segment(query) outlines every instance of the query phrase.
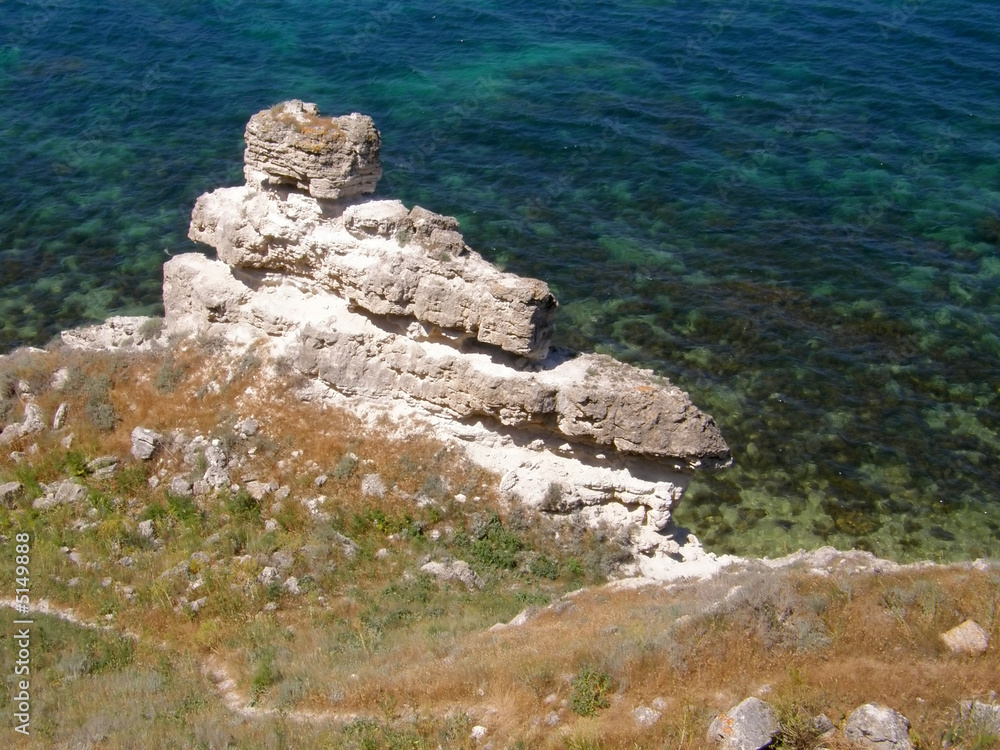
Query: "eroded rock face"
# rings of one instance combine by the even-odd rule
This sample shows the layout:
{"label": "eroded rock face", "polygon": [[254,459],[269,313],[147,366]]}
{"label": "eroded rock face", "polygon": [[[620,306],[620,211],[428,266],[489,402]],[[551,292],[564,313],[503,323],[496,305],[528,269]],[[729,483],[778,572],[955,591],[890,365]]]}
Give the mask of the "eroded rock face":
{"label": "eroded rock face", "polygon": [[321,199],[339,199],[372,193],[382,173],[379,157],[381,138],[371,118],[357,113],[335,118],[320,116],[317,105],[293,100],[260,112],[252,117],[246,128],[245,175],[248,184],[262,186],[288,185]]}
{"label": "eroded rock face", "polygon": [[301,275],[374,315],[405,317],[433,332],[459,341],[467,337],[527,358],[540,359],[547,355],[557,304],[544,282],[501,272],[465,245],[456,220],[417,207],[409,211],[398,201],[370,201],[341,208],[324,207],[312,197],[296,192],[261,191],[249,186],[219,189],[197,199],[188,236],[215,248],[221,260],[233,267]]}
{"label": "eroded rock face", "polygon": [[505,425],[559,436],[629,454],[676,460],[680,469],[727,462],[729,450],[714,421],[694,406],[685,392],[648,372],[631,367],[604,356],[556,351],[528,371],[487,352],[463,352],[448,344],[416,337],[403,321],[375,321],[351,311],[348,302],[336,296],[304,292],[294,285],[261,275],[237,277],[222,263],[194,254],[173,257],[164,267],[164,301],[168,330],[200,331],[217,322],[238,324],[270,336],[295,335],[287,351],[293,355],[296,368],[349,395],[406,397],[449,410],[458,418],[487,417]]}

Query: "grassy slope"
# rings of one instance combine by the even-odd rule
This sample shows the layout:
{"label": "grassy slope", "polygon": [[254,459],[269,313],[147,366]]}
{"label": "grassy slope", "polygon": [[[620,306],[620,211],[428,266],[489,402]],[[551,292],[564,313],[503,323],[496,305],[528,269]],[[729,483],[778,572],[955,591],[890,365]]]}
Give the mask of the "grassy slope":
{"label": "grassy slope", "polygon": [[[908,715],[921,747],[937,747],[949,736],[962,747],[993,747],[998,743],[959,722],[957,701],[1000,689],[997,647],[978,659],[947,656],[937,636],[970,616],[999,635],[1000,574],[943,568],[881,576],[811,575],[801,571],[629,592],[597,587],[563,600],[566,592],[602,582],[622,553],[617,540],[565,519],[540,518],[508,506],[496,496],[494,478],[421,432],[388,423],[366,427],[348,414],[296,400],[291,376],[275,374],[252,349],[235,356],[204,342],[185,342],[166,354],[21,353],[0,362],[0,418],[14,422],[23,408],[16,383],[26,384],[49,420],[60,402],[70,404],[67,426],[22,439],[0,455],[0,481],[22,481],[27,495],[0,514],[7,564],[0,567],[0,596],[14,591],[13,535],[30,531],[32,594],[114,628],[108,633],[40,617],[33,648],[33,724],[38,747],[475,747],[492,740],[494,747],[699,748],[713,714],[757,693],[776,705],[789,726],[785,747],[812,747],[806,719],[823,710],[837,723],[864,701],[880,701]],[[188,499],[165,491],[172,476],[198,477],[205,463],[169,446],[147,463],[129,457],[130,431],[136,425],[216,439],[231,454],[230,477],[240,488]],[[82,504],[39,511],[30,506],[46,483],[74,476],[90,489]],[[438,581],[419,571],[423,561],[465,559],[485,581],[483,590]],[[249,478],[287,486],[287,499],[255,501],[245,490]],[[257,580],[276,552],[289,554],[292,566],[269,586]],[[124,459],[114,476],[88,474],[87,461],[109,454]],[[637,726],[630,712],[656,701],[664,716],[650,728]],[[383,499],[361,494],[362,476],[377,472],[389,490]],[[538,614],[524,627],[488,631],[527,607]],[[234,424],[251,415],[262,425],[256,436],[241,437]],[[12,646],[0,656],[5,689],[13,688]],[[321,495],[327,517],[317,521],[302,502]],[[13,611],[0,609],[0,634],[12,633]],[[231,676],[230,702],[243,713],[228,708],[218,685]],[[155,541],[137,533],[141,520],[153,520]],[[279,583],[294,575],[302,592],[290,594]],[[474,724],[488,727],[485,741],[469,739]],[[345,552],[338,533],[357,543],[357,554]],[[69,379],[53,388],[51,375],[64,367]],[[11,448],[26,452],[20,463],[6,457]],[[202,597],[206,602],[196,613],[184,604]]]}

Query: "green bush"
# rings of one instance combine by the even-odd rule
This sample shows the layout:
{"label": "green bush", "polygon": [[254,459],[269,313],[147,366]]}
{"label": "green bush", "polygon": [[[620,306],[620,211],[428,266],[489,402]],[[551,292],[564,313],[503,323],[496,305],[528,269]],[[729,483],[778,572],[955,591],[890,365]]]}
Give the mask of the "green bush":
{"label": "green bush", "polygon": [[595,715],[598,710],[606,708],[610,705],[608,695],[611,688],[611,677],[604,672],[590,665],[585,665],[572,681],[571,707],[578,715],[587,717]]}
{"label": "green bush", "polygon": [[473,556],[479,563],[491,567],[510,570],[517,567],[518,554],[525,548],[525,543],[518,535],[505,528],[496,513],[491,513],[485,519],[477,519],[472,522],[469,534],[471,538],[471,551]]}

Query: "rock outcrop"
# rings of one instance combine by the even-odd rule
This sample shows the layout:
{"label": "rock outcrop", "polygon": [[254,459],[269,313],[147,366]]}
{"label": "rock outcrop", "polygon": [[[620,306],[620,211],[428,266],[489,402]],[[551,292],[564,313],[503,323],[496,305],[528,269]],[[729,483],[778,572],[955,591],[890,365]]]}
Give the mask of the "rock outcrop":
{"label": "rock outcrop", "polygon": [[255,115],[246,129],[246,184],[201,195],[194,208],[189,236],[216,248],[218,261],[198,254],[175,256],[163,267],[166,332],[217,335],[242,343],[263,338],[294,368],[343,396],[419,411],[452,438],[466,442],[475,459],[505,471],[504,490],[526,502],[560,513],[584,509],[621,525],[637,526],[636,549],[652,556],[692,469],[726,466],[730,452],[713,419],[696,408],[685,393],[662,378],[606,357],[552,349],[550,342],[557,303],[544,282],[499,271],[465,243],[456,220],[396,201],[367,199],[382,171],[378,163],[379,133],[362,115],[322,118],[314,105],[292,101]]}
{"label": "rock outcrop", "polygon": [[382,173],[379,157],[381,138],[371,118],[357,113],[335,118],[320,116],[316,105],[293,100],[260,112],[250,119],[246,129],[245,176],[248,184],[263,186],[289,185],[319,199],[338,199],[373,193]]}

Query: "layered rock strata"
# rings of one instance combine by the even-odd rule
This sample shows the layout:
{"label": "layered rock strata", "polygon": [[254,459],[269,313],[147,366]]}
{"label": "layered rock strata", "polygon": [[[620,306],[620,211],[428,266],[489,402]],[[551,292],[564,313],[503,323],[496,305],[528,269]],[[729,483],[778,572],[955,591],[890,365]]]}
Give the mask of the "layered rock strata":
{"label": "layered rock strata", "polygon": [[696,408],[685,393],[662,378],[606,357],[549,348],[557,303],[543,282],[499,271],[466,245],[456,220],[393,200],[365,199],[381,172],[377,160],[379,135],[366,117],[322,118],[314,105],[293,101],[254,115],[246,132],[246,186],[219,189],[197,199],[189,235],[216,248],[218,261],[196,254],[176,256],[163,267],[167,333],[196,332],[243,342],[264,339],[297,370],[345,397],[411,409],[424,415],[442,433],[466,443],[472,457],[504,472],[503,489],[524,501],[557,512],[582,510],[620,525],[640,528],[632,540],[638,552],[663,552],[661,535],[693,469],[726,466],[730,452],[713,419]]}

